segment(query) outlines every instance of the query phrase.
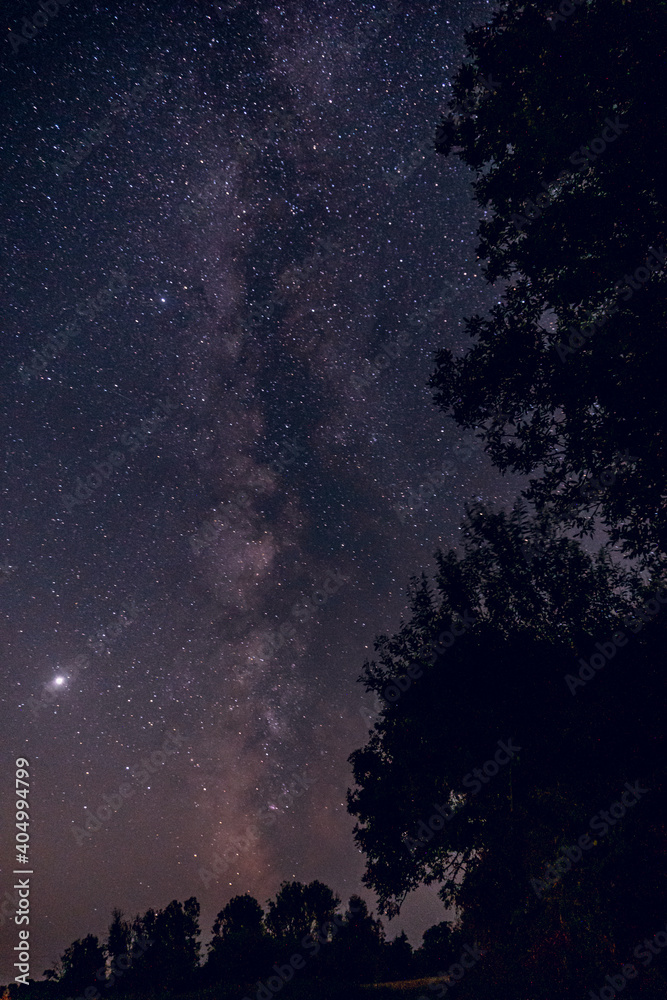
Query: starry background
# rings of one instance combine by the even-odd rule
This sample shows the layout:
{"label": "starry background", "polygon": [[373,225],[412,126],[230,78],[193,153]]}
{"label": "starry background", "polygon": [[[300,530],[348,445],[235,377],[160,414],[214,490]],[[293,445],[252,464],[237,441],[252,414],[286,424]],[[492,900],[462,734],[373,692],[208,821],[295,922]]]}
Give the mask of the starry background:
{"label": "starry background", "polygon": [[[467,169],[428,148],[464,52],[462,30],[491,16],[485,0],[369,3],[233,3],[83,4],[74,0],[14,52],[7,41],[2,52],[3,353],[1,405],[4,447],[1,576],[3,800],[11,805],[15,757],[25,755],[31,762],[31,975],[37,979],[72,940],[89,932],[104,935],[114,905],[129,915],[197,895],[205,940],[215,915],[233,894],[249,891],[264,904],[285,879],[322,879],[346,901],[360,886],[365,861],[354,845],[344,797],[352,778],[346,757],[364,743],[375,708],[356,679],[378,633],[396,631],[406,608],[409,576],[433,569],[433,551],[455,545],[464,502],[510,502],[517,484],[497,476],[472,435],[462,435],[432,404],[428,383],[436,348],[463,346],[462,318],[500,298],[485,282],[475,256],[477,218]],[[388,934],[405,929],[413,943],[445,914],[432,886],[410,896]],[[78,844],[75,829],[126,781],[134,793],[97,831]],[[12,805],[2,815],[1,896],[14,884]],[[16,928],[3,918],[0,981],[11,982]],[[147,779],[132,774],[173,733],[183,739]],[[16,33],[38,7],[28,2],[5,8],[5,27]],[[78,317],[81,332],[47,357],[43,348]],[[231,865],[211,882],[200,875],[225,850]],[[275,817],[252,842],[238,843],[261,813]],[[266,640],[285,623],[294,630],[277,649]],[[93,466],[123,455],[98,485]],[[79,162],[67,158],[91,129],[96,130]],[[208,542],[192,544],[208,520]],[[71,666],[81,653],[90,657],[83,670]],[[164,403],[161,420],[144,423]]]}

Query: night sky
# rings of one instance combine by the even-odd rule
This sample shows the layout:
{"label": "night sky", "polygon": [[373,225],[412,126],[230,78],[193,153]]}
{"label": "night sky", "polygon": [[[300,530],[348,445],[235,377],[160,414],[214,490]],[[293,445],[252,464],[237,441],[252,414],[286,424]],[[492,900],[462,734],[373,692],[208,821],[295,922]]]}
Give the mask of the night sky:
{"label": "night sky", "polygon": [[[478,218],[467,169],[428,148],[464,52],[462,30],[491,16],[485,0],[395,3],[178,3],[101,5],[73,0],[19,45],[5,40],[2,58],[3,345],[1,403],[5,449],[0,557],[2,800],[12,804],[15,757],[26,756],[31,764],[31,975],[37,979],[73,940],[90,932],[104,936],[114,905],[129,915],[197,895],[205,940],[215,916],[231,896],[248,891],[264,905],[285,879],[323,880],[344,899],[360,891],[365,859],[354,846],[344,795],[352,780],[348,755],[365,742],[374,702],[356,681],[376,635],[399,629],[410,575],[433,571],[435,549],[455,545],[465,502],[511,502],[517,483],[496,474],[471,433],[463,435],[433,405],[428,384],[436,348],[464,345],[461,317],[489,307],[502,291],[485,285],[475,251]],[[405,929],[416,946],[424,929],[446,916],[434,885],[411,896],[388,934]],[[13,885],[14,816],[3,812],[0,897]],[[3,15],[11,40],[38,9],[37,0],[22,0]],[[132,790],[98,830],[76,833],[124,784]],[[0,982],[11,982],[15,925],[3,919]],[[226,851],[230,867],[211,880],[201,874]]]}

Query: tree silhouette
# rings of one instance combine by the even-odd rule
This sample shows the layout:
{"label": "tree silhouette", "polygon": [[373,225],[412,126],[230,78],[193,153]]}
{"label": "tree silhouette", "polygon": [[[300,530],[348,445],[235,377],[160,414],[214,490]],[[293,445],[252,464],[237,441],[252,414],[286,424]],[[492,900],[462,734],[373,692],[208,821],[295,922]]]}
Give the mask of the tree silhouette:
{"label": "tree silhouette", "polygon": [[370,983],[376,981],[382,969],[385,935],[381,921],[373,918],[369,911],[366,903],[360,896],[352,895],[349,901],[349,908],[345,913],[339,930],[333,941],[327,963],[327,971],[334,977],[345,982],[362,983]]}
{"label": "tree silhouette", "polygon": [[283,882],[275,900],[269,900],[269,909],[266,919],[266,924],[271,934],[279,941],[291,944],[299,942],[307,934],[318,932],[324,923],[332,920],[340,900],[329,887],[315,879],[307,885],[299,882]]}
{"label": "tree silhouette", "polygon": [[[667,883],[665,828],[660,799],[664,791],[664,672],[660,650],[667,630],[660,618],[636,631],[640,604],[653,593],[637,574],[613,562],[605,552],[590,557],[576,541],[558,536],[554,525],[544,518],[531,521],[520,506],[510,515],[477,509],[464,523],[464,555],[439,554],[434,592],[426,578],[411,584],[412,617],[395,636],[376,639],[379,662],[366,662],[362,677],[369,691],[401,691],[400,698],[387,701],[367,745],[351,756],[357,788],[348,794],[348,808],[358,819],[354,837],[368,858],[364,882],[378,893],[380,912],[397,913],[406,893],[421,884],[440,883],[443,903],[460,908],[466,943],[479,943],[491,952],[484,968],[501,968],[504,985],[538,998],[606,973],[617,954],[630,950],[661,917],[661,895]],[[590,818],[619,799],[629,782],[651,790],[621,824],[573,873],[537,895],[533,888],[552,862],[589,830]],[[544,977],[546,993],[537,994],[534,979]],[[623,648],[610,640],[623,632]]]}
{"label": "tree silhouette", "polygon": [[258,936],[263,930],[263,920],[264,914],[261,906],[255,898],[247,894],[234,896],[218,915],[213,926],[213,934],[223,939],[229,935],[245,933]]}
{"label": "tree silhouette", "polygon": [[440,351],[432,383],[439,403],[462,427],[479,429],[492,460],[500,468],[535,474],[527,496],[583,530],[597,514],[627,550],[648,560],[655,546],[663,553],[667,542],[667,403],[662,374],[667,364],[664,243],[667,224],[664,177],[667,130],[661,93],[667,74],[661,43],[667,29],[667,6],[650,0],[595,0],[573,9],[566,19],[551,0],[511,0],[500,5],[490,22],[467,33],[468,59],[455,78],[454,100],[436,138],[436,148],[447,156],[454,150],[476,173],[475,196],[484,213],[479,250],[490,283],[499,278],[511,283],[487,319],[475,315],[465,322],[475,345],[460,359],[449,350]]}
{"label": "tree silhouette", "polygon": [[200,906],[195,897],[191,897],[183,903],[173,899],[163,911],[158,912],[155,919],[154,944],[148,953],[151,958],[157,981],[165,988],[174,991],[182,988],[192,979],[199,965],[200,944],[198,938],[200,932],[199,923]]}
{"label": "tree silhouette", "polygon": [[451,922],[446,920],[433,925],[424,932],[421,946],[415,956],[420,973],[427,976],[436,975],[443,971],[457,959],[465,942],[462,935],[460,928]]}
{"label": "tree silhouette", "polygon": [[61,957],[62,967],[62,975],[59,982],[63,995],[68,994],[74,997],[83,996],[85,991],[90,988],[99,989],[100,981],[96,974],[100,968],[104,969],[105,963],[104,952],[96,936],[89,934],[83,939],[78,939],[69,946]]}
{"label": "tree silhouette", "polygon": [[138,914],[132,922],[132,944],[142,941],[152,941],[153,945],[134,958],[125,978],[122,982],[122,991],[144,995],[156,992],[160,981],[161,965],[160,949],[156,950],[157,938],[157,912],[150,907],[141,918]]}
{"label": "tree silhouette", "polygon": [[272,956],[272,945],[264,926],[264,913],[258,901],[248,894],[234,896],[218,914],[212,928],[213,936],[208,946],[208,957],[206,965],[206,977],[208,981],[218,982],[222,980],[239,983],[251,980],[257,971],[269,967]]}
{"label": "tree silhouette", "polygon": [[383,957],[386,976],[388,980],[396,981],[409,978],[413,972],[414,966],[413,951],[404,930],[398,936],[385,945]]}
{"label": "tree silhouette", "polygon": [[129,955],[132,942],[132,928],[130,923],[124,919],[121,909],[115,908],[112,913],[112,921],[109,927],[108,937],[105,950],[111,966],[110,987],[117,985],[117,981],[123,982],[119,976],[123,974],[123,965],[129,967]]}

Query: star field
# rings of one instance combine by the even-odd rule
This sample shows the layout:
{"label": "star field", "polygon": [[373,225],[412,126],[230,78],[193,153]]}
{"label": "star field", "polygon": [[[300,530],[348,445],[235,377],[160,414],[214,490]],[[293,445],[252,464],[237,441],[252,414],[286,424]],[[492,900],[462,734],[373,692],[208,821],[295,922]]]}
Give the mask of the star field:
{"label": "star field", "polygon": [[[455,545],[465,502],[510,500],[517,486],[494,473],[474,436],[461,433],[432,406],[428,382],[437,348],[463,345],[461,317],[487,309],[499,294],[485,285],[475,252],[477,219],[466,169],[428,148],[463,51],[462,28],[489,15],[487,2],[439,3],[130,4],[122,8],[70,3],[15,52],[7,42],[3,54],[4,339],[2,413],[4,440],[0,609],[4,651],[1,710],[6,762],[25,754],[33,768],[36,976],[77,936],[103,932],[114,905],[130,914],[195,894],[206,933],[222,904],[246,889],[263,902],[288,878],[321,879],[345,897],[360,891],[363,860],[354,847],[344,797],[352,778],[346,757],[366,740],[368,697],[356,680],[376,634],[399,627],[409,575],[433,569],[433,551]],[[389,931],[407,930],[413,941],[443,913],[434,892],[421,890]],[[127,779],[136,793],[81,844],[73,830]],[[171,733],[182,740],[145,778],[135,776]],[[241,839],[227,870],[209,883],[200,872]],[[263,810],[275,818],[254,840],[246,831]],[[10,980],[11,943],[2,926],[5,982]],[[24,13],[11,10],[4,21],[15,33]]]}

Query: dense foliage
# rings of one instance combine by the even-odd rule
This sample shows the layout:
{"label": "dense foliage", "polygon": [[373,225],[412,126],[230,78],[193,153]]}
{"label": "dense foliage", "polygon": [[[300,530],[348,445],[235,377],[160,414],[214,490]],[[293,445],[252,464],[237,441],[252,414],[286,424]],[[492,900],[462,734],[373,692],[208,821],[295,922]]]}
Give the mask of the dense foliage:
{"label": "dense foliage", "polygon": [[476,172],[475,195],[484,213],[479,250],[489,281],[509,281],[504,296],[488,317],[473,316],[466,323],[475,344],[460,358],[450,350],[441,351],[433,380],[437,400],[465,428],[477,428],[498,468],[535,474],[529,496],[583,526],[583,513],[597,514],[630,552],[645,557],[667,542],[666,472],[667,399],[662,381],[667,362],[665,323],[667,208],[663,175],[667,140],[663,94],[667,80],[667,4],[662,0],[598,0],[562,5],[571,11],[566,17],[544,0],[503,3],[490,23],[467,34],[469,56],[455,82],[455,100],[437,135],[436,149],[445,154],[455,151]]}
{"label": "dense foliage", "polygon": [[[329,983],[361,984],[408,977],[420,972],[442,972],[433,948],[414,952],[403,932],[388,942],[381,922],[372,916],[365,901],[355,894],[341,911],[339,898],[322,882],[315,880],[308,885],[286,881],[265,911],[257,900],[248,894],[233,896],[216,916],[202,962],[198,902],[193,896],[184,903],[173,900],[163,911],[150,910],[129,922],[118,909],[114,910],[106,942],[102,944],[93,934],[74,942],[52,968],[45,971],[45,981],[7,987],[4,1000],[99,1000],[103,996],[131,998],[154,996],[220,995],[220,990],[240,998],[244,990],[253,998],[259,991],[265,997],[284,989],[297,994],[315,981],[319,992]],[[438,941],[457,933],[447,924],[438,925]]]}
{"label": "dense foliage", "polygon": [[502,297],[489,314],[465,321],[473,346],[440,350],[432,382],[437,404],[463,428],[475,428],[496,467],[530,475],[524,506],[505,513],[479,507],[466,520],[463,552],[438,553],[435,580],[411,581],[412,616],[393,637],[381,636],[360,680],[379,698],[380,714],[366,745],[351,756],[356,786],[348,795],[357,843],[367,856],[366,884],[378,892],[381,912],[397,913],[407,893],[425,883],[439,883],[441,898],[460,912],[460,939],[430,930],[422,951],[477,947],[472,965],[460,958],[461,997],[525,1000],[614,995],[638,977],[639,996],[665,997],[667,969],[657,960],[665,934],[665,684],[667,504],[665,286],[667,201],[664,192],[667,5],[664,0],[564,0],[558,8],[546,0],[506,0],[489,21],[466,34],[468,54],[455,80],[453,100],[435,138],[438,152],[459,155],[475,173],[474,190],[481,212],[479,252],[488,282],[502,281]]}
{"label": "dense foliage", "polygon": [[[367,745],[351,756],[357,788],[349,794],[349,808],[360,819],[354,836],[367,857],[366,883],[378,893],[381,911],[396,914],[407,892],[423,883],[438,883],[443,902],[461,910],[464,938],[490,951],[486,970],[501,966],[517,990],[548,968],[548,988],[591,982],[649,926],[660,930],[666,878],[664,825],[664,671],[660,654],[666,631],[654,587],[612,561],[604,551],[593,558],[546,520],[530,522],[520,506],[510,515],[477,509],[468,524],[464,555],[439,555],[434,592],[425,577],[412,583],[412,616],[397,635],[376,640],[378,660],[365,663],[363,680],[384,706]],[[628,818],[548,892],[539,889],[548,867],[588,829],[599,809],[608,809],[626,791],[626,782],[650,789],[628,808]]]}

